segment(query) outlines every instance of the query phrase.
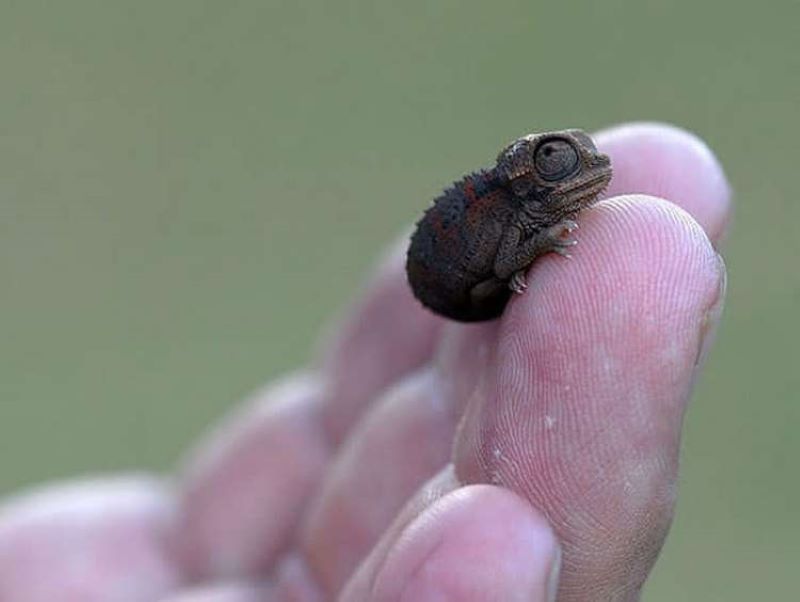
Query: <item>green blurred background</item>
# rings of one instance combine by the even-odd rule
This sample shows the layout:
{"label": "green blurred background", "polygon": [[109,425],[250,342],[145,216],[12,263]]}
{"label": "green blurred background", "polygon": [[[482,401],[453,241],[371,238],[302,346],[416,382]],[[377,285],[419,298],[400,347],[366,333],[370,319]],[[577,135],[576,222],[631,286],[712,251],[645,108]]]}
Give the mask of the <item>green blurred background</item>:
{"label": "green blurred background", "polygon": [[376,2],[140,1],[4,2],[0,2],[0,330],[0,494],[37,481],[86,472],[169,467],[193,439],[250,389],[308,359],[318,331],[351,298],[380,248],[410,222],[441,187],[469,167],[489,162],[500,145],[528,130],[575,125],[591,129],[626,120],[666,120],[694,130],[719,154],[736,191],[736,221],[725,250],[730,272],[728,305],[716,347],[689,414],[677,520],[645,600],[711,600],[794,599],[800,553],[799,474],[800,429],[800,283],[797,190],[800,5],[796,0],[753,2]]}

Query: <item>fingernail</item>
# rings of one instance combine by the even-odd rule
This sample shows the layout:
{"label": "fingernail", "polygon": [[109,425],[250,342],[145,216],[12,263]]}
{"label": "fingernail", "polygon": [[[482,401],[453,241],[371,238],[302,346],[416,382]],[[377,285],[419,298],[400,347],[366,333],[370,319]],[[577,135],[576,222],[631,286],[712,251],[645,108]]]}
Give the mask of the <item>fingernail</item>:
{"label": "fingernail", "polygon": [[717,295],[713,303],[706,311],[703,317],[700,329],[700,343],[694,366],[698,368],[702,367],[706,360],[714,339],[723,309],[727,286],[727,274],[725,264],[722,256],[718,254],[717,256],[720,274]]}
{"label": "fingernail", "polygon": [[555,551],[553,562],[549,574],[547,584],[546,600],[549,602],[555,602],[557,597],[558,591],[559,579],[561,563],[561,552],[560,547],[557,547]]}

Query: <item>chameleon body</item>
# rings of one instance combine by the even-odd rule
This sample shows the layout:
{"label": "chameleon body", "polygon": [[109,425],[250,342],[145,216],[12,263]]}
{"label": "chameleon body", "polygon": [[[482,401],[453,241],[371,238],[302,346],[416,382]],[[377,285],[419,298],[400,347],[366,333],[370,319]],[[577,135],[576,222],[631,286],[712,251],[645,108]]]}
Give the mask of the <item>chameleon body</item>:
{"label": "chameleon body", "polygon": [[501,151],[493,168],[472,173],[456,182],[436,199],[418,223],[409,247],[406,266],[409,283],[417,299],[434,312],[454,320],[470,322],[494,319],[500,316],[511,295],[525,291],[527,269],[537,257],[552,251],[568,257],[568,249],[577,242],[568,236],[578,227],[574,220],[580,211],[594,202],[611,179],[610,159],[598,151],[590,137],[579,129],[526,135],[516,140]]}

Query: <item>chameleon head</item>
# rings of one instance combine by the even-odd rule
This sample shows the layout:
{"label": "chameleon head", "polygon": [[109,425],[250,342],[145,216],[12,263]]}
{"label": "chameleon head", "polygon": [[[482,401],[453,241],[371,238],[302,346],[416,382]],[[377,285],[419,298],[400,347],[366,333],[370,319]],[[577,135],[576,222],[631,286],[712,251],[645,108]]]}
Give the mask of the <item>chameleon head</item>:
{"label": "chameleon head", "polygon": [[606,187],[611,179],[612,171],[609,157],[599,152],[591,138],[582,130],[571,129],[560,131],[531,134],[518,139],[500,152],[497,159],[497,172],[517,196],[524,200],[535,200],[549,209],[565,214],[575,213],[592,202]]}

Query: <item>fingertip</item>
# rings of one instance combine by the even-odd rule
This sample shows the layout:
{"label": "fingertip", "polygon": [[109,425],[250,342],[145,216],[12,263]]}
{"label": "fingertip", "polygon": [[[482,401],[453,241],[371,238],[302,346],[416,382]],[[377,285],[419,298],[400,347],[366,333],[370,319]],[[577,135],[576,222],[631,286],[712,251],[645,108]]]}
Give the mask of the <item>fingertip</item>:
{"label": "fingertip", "polygon": [[[617,329],[606,333],[610,337],[624,335],[626,331],[621,319],[642,318],[647,323],[675,319],[677,311],[694,309],[701,298],[710,303],[717,300],[725,269],[704,230],[688,212],[668,201],[647,195],[627,195],[602,201],[584,214],[579,242],[573,250],[574,261],[567,262],[556,256],[545,256],[530,269],[528,292],[514,298],[503,320],[502,333],[524,332],[533,328],[532,336],[540,334],[540,329],[560,325],[563,334],[568,335],[585,323],[602,329],[606,325]],[[639,312],[633,316],[620,313],[625,306]],[[550,323],[540,315],[542,311],[550,311]],[[527,319],[537,319],[536,325],[527,324]]]}
{"label": "fingertip", "polygon": [[174,519],[174,499],[162,482],[152,477],[132,475],[124,477],[91,479],[47,486],[21,494],[5,503],[0,511],[0,600],[47,602],[69,597],[90,602],[112,600],[157,599],[175,588],[181,579],[167,535]]}
{"label": "fingertip", "polygon": [[440,379],[430,370],[422,370],[401,380],[383,394],[353,430],[326,474],[326,478],[305,515],[302,531],[296,539],[320,585],[328,592],[338,591],[380,538],[409,498],[438,470],[448,462],[457,417],[440,390]]}
{"label": "fingertip", "polygon": [[[646,373],[660,374],[660,385],[652,393],[685,404],[705,332],[714,329],[707,322],[718,319],[725,278],[724,266],[700,225],[683,209],[662,199],[641,195],[632,195],[604,200],[583,216],[580,240],[574,251],[574,261],[564,261],[557,256],[542,258],[530,272],[527,293],[513,299],[503,318],[497,344],[497,356],[506,358],[496,372],[507,395],[520,396],[533,395],[531,386],[546,398],[571,397],[584,390],[607,391],[610,400],[619,394],[627,382]],[[567,390],[541,388],[559,381]]]}
{"label": "fingertip", "polygon": [[330,437],[336,443],[340,442],[371,400],[393,381],[424,364],[433,354],[444,320],[424,308],[413,296],[407,282],[405,260],[409,237],[405,235],[394,242],[378,262],[364,290],[332,334],[324,341],[322,352],[322,372],[326,379],[326,400],[324,412],[324,422]]}
{"label": "fingertip", "polygon": [[544,517],[518,496],[505,489],[484,485],[475,485],[457,489],[438,500],[407,526],[392,547],[374,581],[373,592],[374,600],[432,600],[447,599],[470,600],[549,600],[554,590],[550,581],[557,572],[559,553],[556,538]]}
{"label": "fingertip", "polygon": [[706,143],[693,133],[670,124],[650,122],[638,122],[625,124],[602,130],[595,135],[598,146],[611,156],[615,173],[608,191],[608,196],[637,193],[661,197],[682,207],[703,227],[711,241],[717,246],[723,238],[731,218],[731,187],[719,160]]}
{"label": "fingertip", "polygon": [[300,518],[306,501],[321,477],[330,454],[319,420],[320,390],[318,381],[308,373],[297,373],[256,393],[208,436],[188,455],[181,477],[179,503],[181,512],[174,532],[183,570],[193,579],[214,578],[233,579],[258,575],[268,567],[287,544]]}

